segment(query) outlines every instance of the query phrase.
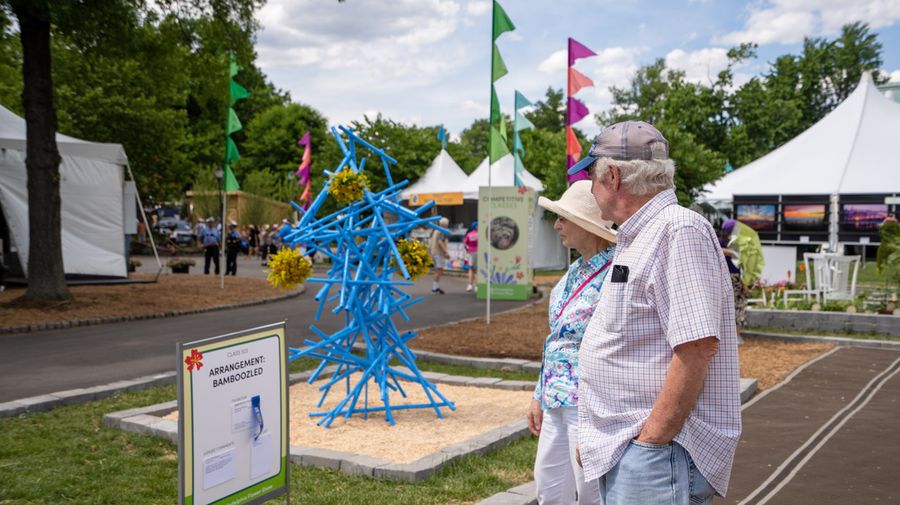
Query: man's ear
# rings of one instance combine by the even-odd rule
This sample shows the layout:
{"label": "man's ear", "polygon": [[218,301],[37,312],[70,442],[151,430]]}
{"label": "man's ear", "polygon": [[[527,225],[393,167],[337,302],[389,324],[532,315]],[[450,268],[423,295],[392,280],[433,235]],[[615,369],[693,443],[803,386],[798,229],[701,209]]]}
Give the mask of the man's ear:
{"label": "man's ear", "polygon": [[619,169],[616,165],[609,165],[609,179],[610,185],[612,190],[617,191],[621,188],[621,178],[620,174]]}

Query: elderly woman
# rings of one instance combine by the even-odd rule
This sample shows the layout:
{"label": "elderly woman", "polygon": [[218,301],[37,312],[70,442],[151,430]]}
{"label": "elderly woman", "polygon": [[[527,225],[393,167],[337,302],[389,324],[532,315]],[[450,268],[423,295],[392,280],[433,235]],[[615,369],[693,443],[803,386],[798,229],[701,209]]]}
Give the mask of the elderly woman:
{"label": "elderly woman", "polygon": [[541,373],[528,414],[529,428],[539,439],[534,471],[539,503],[554,504],[601,504],[598,481],[585,483],[582,471],[576,460],[577,428],[578,355],[584,331],[591,317],[614,254],[615,232],[610,228],[611,222],[604,220],[592,194],[590,181],[583,180],[573,183],[557,202],[540,197],[538,205],[558,215],[555,225],[563,244],[578,251],[581,257],[571,264],[567,272],[552,290],[549,303],[549,333],[544,344]]}

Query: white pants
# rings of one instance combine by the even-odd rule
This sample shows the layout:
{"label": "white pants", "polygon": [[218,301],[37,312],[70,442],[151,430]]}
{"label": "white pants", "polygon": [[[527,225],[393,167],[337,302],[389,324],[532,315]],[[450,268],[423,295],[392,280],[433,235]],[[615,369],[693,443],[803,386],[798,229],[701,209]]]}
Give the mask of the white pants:
{"label": "white pants", "polygon": [[[576,460],[576,447],[578,439],[578,420],[577,407],[560,407],[544,411],[535,462],[534,473],[537,490],[538,502],[543,505],[577,504],[582,505],[602,505],[599,487],[599,481],[595,479],[589,483],[585,483],[583,472]],[[576,490],[578,499],[576,503]]]}

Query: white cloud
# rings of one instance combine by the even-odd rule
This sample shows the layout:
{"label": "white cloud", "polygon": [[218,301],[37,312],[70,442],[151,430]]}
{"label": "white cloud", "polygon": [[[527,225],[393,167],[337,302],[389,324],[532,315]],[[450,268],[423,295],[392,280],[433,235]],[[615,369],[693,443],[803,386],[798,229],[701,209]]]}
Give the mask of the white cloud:
{"label": "white cloud", "polygon": [[567,50],[560,50],[553,53],[541,62],[538,66],[538,71],[548,74],[555,74],[564,70],[567,68]]}
{"label": "white cloud", "polygon": [[790,44],[802,41],[805,36],[831,35],[839,31],[844,24],[855,21],[864,21],[874,28],[889,26],[900,20],[900,3],[896,0],[770,0],[749,6],[749,18],[742,30],[735,31],[714,39],[714,43],[735,44],[743,42],[754,42],[761,45],[772,43]]}
{"label": "white cloud", "polygon": [[475,16],[479,16],[486,13],[490,11],[492,6],[491,2],[486,0],[474,0],[469,2],[466,6],[466,12],[471,15]]}
{"label": "white cloud", "polygon": [[473,113],[477,117],[487,116],[489,113],[489,106],[475,101],[470,99],[465,99],[462,103],[462,109],[469,112]]}
{"label": "white cloud", "polygon": [[687,80],[708,85],[716,80],[718,73],[726,68],[728,63],[727,50],[722,48],[706,48],[689,52],[680,49],[676,49],[668,53],[664,59],[668,67],[684,71]]}
{"label": "white cloud", "polygon": [[342,4],[312,0],[271,0],[258,12],[262,29],[257,46],[260,66],[264,68],[315,66],[330,72],[353,70],[342,78],[365,77],[385,81],[389,78],[409,78],[419,83],[426,83],[440,75],[454,64],[466,59],[465,45],[458,45],[443,51],[454,59],[428,57],[429,50],[450,40],[460,25],[462,8],[459,2],[448,0],[395,0],[391,2],[372,0],[356,0]]}
{"label": "white cloud", "polygon": [[900,70],[895,70],[895,71],[889,73],[890,81],[891,82],[900,82]]}

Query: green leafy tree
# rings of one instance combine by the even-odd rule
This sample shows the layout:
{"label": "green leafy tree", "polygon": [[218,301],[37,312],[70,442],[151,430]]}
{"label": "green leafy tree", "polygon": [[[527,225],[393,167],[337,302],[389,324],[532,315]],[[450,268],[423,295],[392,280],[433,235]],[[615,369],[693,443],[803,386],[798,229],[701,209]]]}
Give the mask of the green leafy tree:
{"label": "green leafy tree", "polygon": [[[392,177],[395,182],[407,179],[414,181],[423,175],[441,149],[441,144],[437,137],[438,127],[422,127],[408,125],[385,118],[379,113],[375,118],[365,117],[362,122],[352,122],[352,128],[358,135],[376,147],[380,148],[397,161],[397,165],[391,167]],[[372,190],[377,191],[385,188],[387,184],[384,172],[381,168],[381,163],[377,156],[367,154],[366,166]]]}
{"label": "green leafy tree", "polygon": [[[559,131],[564,130],[566,119],[566,109],[565,96],[562,89],[556,89],[548,87],[545,98],[534,103],[534,109],[524,115],[534,124],[536,129],[542,129],[550,131]],[[562,158],[565,159],[565,153]]]}
{"label": "green leafy tree", "polygon": [[303,147],[298,145],[297,141],[306,131],[310,131],[313,156],[311,169],[314,176],[312,180],[321,179],[322,169],[333,169],[339,161],[337,154],[338,149],[330,132],[327,128],[327,122],[322,114],[308,106],[294,103],[287,105],[274,105],[261,112],[248,123],[245,129],[247,138],[242,147],[242,157],[236,168],[236,176],[240,179],[265,169],[273,181],[260,196],[275,198],[281,201],[288,202],[300,196],[296,180],[292,178],[302,158]]}

